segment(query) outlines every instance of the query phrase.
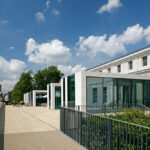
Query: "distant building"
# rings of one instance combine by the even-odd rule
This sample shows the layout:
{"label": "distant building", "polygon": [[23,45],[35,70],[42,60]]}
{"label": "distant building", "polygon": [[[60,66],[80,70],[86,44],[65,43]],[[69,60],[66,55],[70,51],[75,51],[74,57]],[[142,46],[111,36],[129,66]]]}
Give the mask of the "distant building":
{"label": "distant building", "polygon": [[31,91],[27,93],[24,94],[24,103],[27,104],[28,104],[34,107],[39,106],[47,107],[47,90],[34,90],[32,91]]}

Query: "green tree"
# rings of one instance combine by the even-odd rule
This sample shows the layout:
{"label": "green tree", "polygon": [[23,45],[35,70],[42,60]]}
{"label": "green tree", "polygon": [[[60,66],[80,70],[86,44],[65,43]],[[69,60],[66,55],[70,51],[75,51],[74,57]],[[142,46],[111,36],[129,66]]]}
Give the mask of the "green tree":
{"label": "green tree", "polygon": [[14,87],[11,93],[10,97],[10,101],[12,102],[14,101],[15,103],[19,103],[22,99],[23,101],[23,94],[32,90],[33,90],[33,80],[31,75],[32,71],[29,71],[25,73],[22,73],[19,80]]}
{"label": "green tree", "polygon": [[63,75],[60,70],[57,70],[59,69],[55,66],[51,66],[51,67],[46,68],[41,71],[40,70],[35,74],[33,78],[34,84],[34,89],[39,90],[46,90],[47,88],[47,84],[50,83],[58,83],[62,77]]}

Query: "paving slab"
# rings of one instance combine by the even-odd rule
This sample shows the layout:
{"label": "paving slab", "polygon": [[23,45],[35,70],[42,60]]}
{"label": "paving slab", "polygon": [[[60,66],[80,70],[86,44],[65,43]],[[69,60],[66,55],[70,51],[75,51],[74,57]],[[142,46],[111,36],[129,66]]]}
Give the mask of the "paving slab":
{"label": "paving slab", "polygon": [[63,134],[59,129],[60,121],[59,123],[60,118],[60,114],[59,110],[49,110],[45,108],[37,107],[36,108],[32,107],[19,107],[7,106],[2,110],[4,111],[0,111],[0,150],[81,150],[85,149],[70,138]]}
{"label": "paving slab", "polygon": [[52,131],[44,132],[46,131],[40,132],[25,133],[13,134],[9,134],[5,135],[5,141],[6,141],[4,146],[5,148],[5,150],[83,150],[85,149],[71,139],[66,136],[60,132],[55,130],[56,131]]}

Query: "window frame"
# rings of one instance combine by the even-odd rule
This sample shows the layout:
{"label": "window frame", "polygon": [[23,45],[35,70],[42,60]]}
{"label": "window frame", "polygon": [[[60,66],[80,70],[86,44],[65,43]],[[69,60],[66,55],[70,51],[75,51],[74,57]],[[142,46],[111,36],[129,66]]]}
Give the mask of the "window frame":
{"label": "window frame", "polygon": [[119,74],[121,71],[121,64],[119,65],[117,65],[117,70]]}
{"label": "window frame", "polygon": [[[143,57],[142,58],[142,63],[143,67],[148,65],[148,59],[147,58],[149,57],[145,56]],[[144,61],[144,59],[145,59],[145,60]],[[146,62],[145,63],[145,61],[146,61]]]}
{"label": "window frame", "polygon": [[132,70],[133,68],[133,61],[132,60],[128,62],[128,66],[129,70]]}

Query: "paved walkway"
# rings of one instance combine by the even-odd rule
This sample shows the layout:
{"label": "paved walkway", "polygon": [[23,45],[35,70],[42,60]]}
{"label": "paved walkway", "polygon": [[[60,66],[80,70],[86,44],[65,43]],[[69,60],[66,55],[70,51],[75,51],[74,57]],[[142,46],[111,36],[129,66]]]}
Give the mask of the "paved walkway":
{"label": "paved walkway", "polygon": [[81,150],[85,149],[65,135],[60,132],[59,129],[59,110],[49,110],[45,108],[21,107],[6,106],[4,111],[4,109],[0,111],[0,150]]}

